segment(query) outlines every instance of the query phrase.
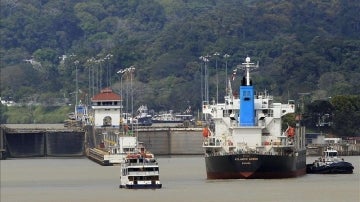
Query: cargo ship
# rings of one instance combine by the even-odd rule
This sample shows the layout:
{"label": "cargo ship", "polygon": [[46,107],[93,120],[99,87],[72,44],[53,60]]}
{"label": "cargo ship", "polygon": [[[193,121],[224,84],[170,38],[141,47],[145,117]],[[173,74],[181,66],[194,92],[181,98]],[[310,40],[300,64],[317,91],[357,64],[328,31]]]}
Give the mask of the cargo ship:
{"label": "cargo ship", "polygon": [[306,158],[305,135],[305,129],[301,124],[299,120],[301,116],[296,116],[298,121],[292,126],[288,125],[282,129],[282,117],[287,114],[295,113],[295,102],[291,100],[284,104],[274,102],[273,97],[266,92],[259,93],[255,93],[249,71],[259,67],[251,62],[248,56],[243,64],[238,65],[237,69],[243,69],[245,73],[242,79],[238,95],[232,92],[231,82],[228,80],[227,91],[224,103],[216,103],[213,100],[212,105],[205,101],[202,106],[203,112],[209,124],[203,128],[203,146],[205,153],[205,160],[207,179],[253,179],[288,178],[300,176],[306,174]]}

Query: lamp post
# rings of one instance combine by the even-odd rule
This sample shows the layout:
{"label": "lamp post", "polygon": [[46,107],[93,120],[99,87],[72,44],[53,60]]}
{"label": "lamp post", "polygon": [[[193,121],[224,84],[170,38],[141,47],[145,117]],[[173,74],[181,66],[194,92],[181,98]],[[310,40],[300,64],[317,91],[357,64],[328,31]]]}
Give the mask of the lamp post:
{"label": "lamp post", "polygon": [[[123,84],[122,79],[124,75],[130,75],[130,87],[131,93],[130,91],[131,97],[131,116],[133,116],[133,91],[132,87],[133,79],[133,75],[136,67],[132,66],[131,67],[119,70],[117,73],[119,74],[123,74],[121,76],[121,98],[123,98]],[[128,108],[128,98],[129,93],[127,93],[126,112]],[[121,109],[120,115],[121,113],[121,118],[122,116],[122,111]],[[122,107],[120,108],[122,109]]]}
{"label": "lamp post", "polygon": [[209,101],[209,94],[208,77],[208,70],[207,65],[209,61],[210,55],[205,55],[207,56],[201,56],[200,58],[204,63],[204,93],[205,99],[204,97],[204,102],[208,103]]}
{"label": "lamp post", "polygon": [[110,67],[110,62],[109,60],[114,56],[111,54],[107,54],[104,59],[106,62],[107,60],[107,71],[106,76],[107,82],[107,86],[111,86],[110,75],[110,69],[109,71]]}
{"label": "lamp post", "polygon": [[201,89],[201,104],[203,104],[204,98],[204,89],[203,84],[204,80],[203,73],[203,56],[199,57],[199,58],[201,61],[200,69],[200,73]]}
{"label": "lamp post", "polygon": [[78,66],[79,62],[77,59],[75,62],[74,60],[75,67],[75,71],[76,83],[76,87],[75,98],[76,96],[75,103],[75,116],[76,120],[78,119],[77,115],[77,111],[78,97]]}
{"label": "lamp post", "polygon": [[[72,61],[75,66],[75,85],[76,83],[75,90],[75,117],[76,121],[78,117],[77,116],[77,111],[78,95],[78,67],[79,61],[77,60],[74,61],[70,58],[73,58],[77,56],[74,54],[70,54],[69,57],[71,63]],[[67,55],[64,55],[60,58],[64,61],[68,58]]]}
{"label": "lamp post", "polygon": [[[204,99],[202,104],[204,105],[208,105],[209,101],[209,91],[208,80],[208,76],[207,63],[209,62],[209,58],[212,56],[208,55],[205,55],[207,56],[201,56],[200,58],[204,63]],[[207,116],[205,113],[205,120],[207,120]]]}
{"label": "lamp post", "polygon": [[218,64],[217,60],[219,55],[221,54],[217,52],[216,51],[213,55],[215,56],[216,66],[216,71],[215,69],[216,77],[216,103],[218,103],[218,82],[219,84],[218,77],[218,71],[217,73]]}
{"label": "lamp post", "polygon": [[96,67],[98,68],[98,70],[96,74],[97,80],[97,91],[99,92],[102,88],[102,64],[105,60],[103,58],[99,58],[101,59],[96,60],[96,63],[100,65]]}
{"label": "lamp post", "polygon": [[209,55],[205,56],[205,77],[206,75],[205,82],[206,98],[206,102],[209,103],[209,82],[208,84],[209,80],[208,65],[208,64],[210,56]]}
{"label": "lamp post", "polygon": [[125,69],[119,69],[121,70],[117,71],[117,74],[121,74],[120,79],[121,83],[120,81],[120,89],[121,87],[120,92],[121,99],[120,108],[120,120],[119,127],[121,128],[123,122],[122,118],[123,120],[123,88],[122,81],[125,71],[126,73]]}
{"label": "lamp post", "polygon": [[94,65],[95,61],[96,61],[94,57],[87,59],[87,61],[89,70],[88,73],[88,85],[89,103],[87,104],[90,104],[90,100],[94,95]]}
{"label": "lamp post", "polygon": [[225,73],[225,82],[226,86],[225,84],[226,88],[226,92],[227,91],[228,85],[228,77],[227,68],[227,64],[228,58],[231,56],[227,54],[223,54],[225,55],[223,56],[225,59],[225,70],[226,68]]}
{"label": "lamp post", "polygon": [[[128,69],[128,70],[130,74],[130,81],[131,97],[131,116],[135,115],[134,114],[133,109],[133,99],[134,101],[133,96],[134,96],[133,93],[133,75],[135,71],[135,67],[134,66],[130,66]],[[133,121],[132,122],[133,124]]]}

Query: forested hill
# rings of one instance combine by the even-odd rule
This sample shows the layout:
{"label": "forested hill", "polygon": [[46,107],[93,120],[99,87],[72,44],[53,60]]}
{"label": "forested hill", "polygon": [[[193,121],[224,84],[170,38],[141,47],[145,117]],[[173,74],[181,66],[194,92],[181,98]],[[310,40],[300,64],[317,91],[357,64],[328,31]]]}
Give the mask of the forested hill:
{"label": "forested hill", "polygon": [[[127,1],[111,0],[1,0],[0,48],[1,54],[1,98],[11,98],[17,102],[35,102],[52,105],[68,97],[74,104],[75,81],[77,68],[81,100],[85,101],[100,89],[109,86],[119,93],[122,84],[124,96],[128,90],[129,76],[116,73],[121,69],[132,66],[136,68],[133,83],[134,105],[147,104],[149,108],[157,110],[167,109],[183,110],[189,105],[198,110],[201,103],[201,83],[203,62],[199,60],[199,56],[212,55],[207,65],[210,75],[210,97],[215,98],[218,86],[219,101],[223,97],[225,90],[225,71],[230,76],[234,68],[248,56],[255,62],[259,61],[260,68],[255,71],[252,76],[257,90],[268,90],[280,100],[299,99],[299,93],[311,93],[312,98],[319,99],[341,94],[360,95],[360,1],[334,0],[281,0],[267,1],[239,0],[176,0],[131,0]],[[233,83],[233,90],[241,82],[237,78]],[[224,58],[225,53],[231,56]],[[215,52],[221,53],[216,57]]]}

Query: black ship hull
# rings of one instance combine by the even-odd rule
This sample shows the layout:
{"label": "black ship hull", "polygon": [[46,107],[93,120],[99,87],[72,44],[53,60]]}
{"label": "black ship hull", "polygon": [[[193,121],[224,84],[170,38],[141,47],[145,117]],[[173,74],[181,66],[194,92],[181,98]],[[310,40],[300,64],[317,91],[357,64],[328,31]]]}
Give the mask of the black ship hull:
{"label": "black ship hull", "polygon": [[138,125],[141,126],[151,126],[153,122],[152,121],[151,117],[142,117],[138,118]]}
{"label": "black ship hull", "polygon": [[120,185],[119,188],[134,189],[160,189],[162,188],[162,184],[140,184],[142,185],[136,184],[128,184],[124,185]]}
{"label": "black ship hull", "polygon": [[333,163],[329,165],[319,166],[315,166],[312,164],[307,164],[307,173],[312,174],[352,174],[354,168],[352,164],[348,162],[336,162],[338,163]]}
{"label": "black ship hull", "polygon": [[275,155],[253,154],[233,154],[213,156],[206,156],[205,161],[208,179],[264,179],[287,178],[296,177],[301,176],[306,174],[306,151],[302,150],[293,156],[285,155]]}

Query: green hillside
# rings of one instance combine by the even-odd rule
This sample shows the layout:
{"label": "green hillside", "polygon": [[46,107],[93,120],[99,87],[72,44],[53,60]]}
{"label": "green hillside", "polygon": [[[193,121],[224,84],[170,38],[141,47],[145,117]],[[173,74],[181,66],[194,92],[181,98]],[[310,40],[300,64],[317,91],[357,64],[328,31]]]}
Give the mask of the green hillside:
{"label": "green hillside", "polygon": [[[201,102],[202,72],[203,63],[198,57],[208,55],[212,56],[208,64],[209,74],[210,99],[216,99],[217,89],[220,102],[225,93],[226,69],[229,77],[233,70],[249,55],[255,63],[259,61],[260,68],[252,74],[256,90],[268,90],[280,101],[300,98],[299,93],[310,93],[311,100],[321,99],[341,95],[360,95],[360,5],[357,1],[277,0],[272,1],[234,0],[219,1],[185,0],[172,1],[168,0],[131,0],[127,1],[109,0],[31,0],[23,1],[7,0],[1,2],[0,42],[1,98],[11,99],[18,103],[39,103],[43,105],[58,106],[75,102],[76,68],[80,93],[78,98],[87,103],[89,98],[103,88],[109,86],[118,93],[123,92],[124,99],[129,96],[130,76],[116,74],[119,70],[132,66],[136,68],[132,85],[135,108],[143,103],[156,111],[172,109],[179,112],[185,110],[189,104],[195,112],[200,108]],[[232,82],[235,91],[240,82],[238,78]],[[224,54],[231,55],[225,61]],[[214,52],[219,52],[220,56],[214,56]]]}

